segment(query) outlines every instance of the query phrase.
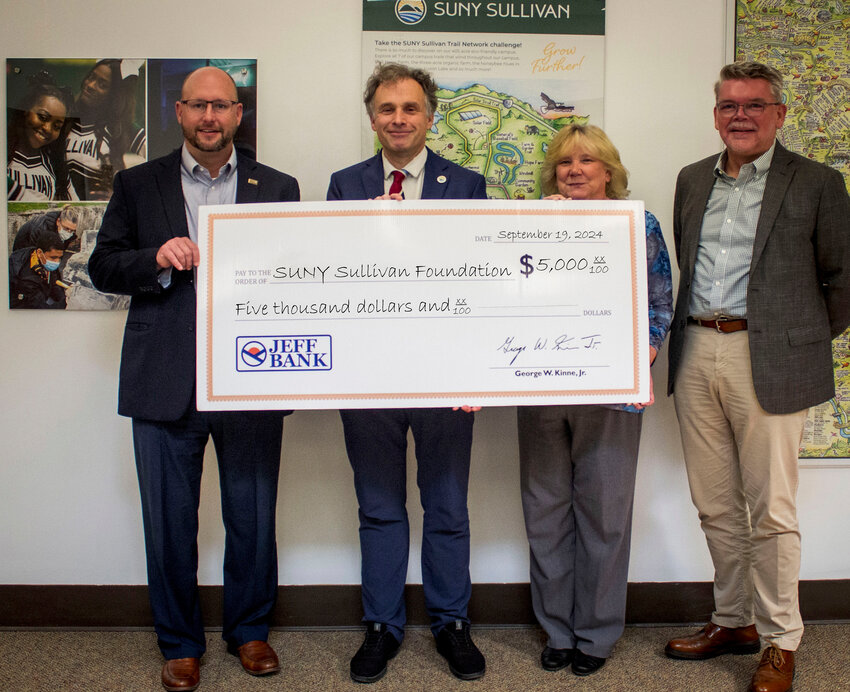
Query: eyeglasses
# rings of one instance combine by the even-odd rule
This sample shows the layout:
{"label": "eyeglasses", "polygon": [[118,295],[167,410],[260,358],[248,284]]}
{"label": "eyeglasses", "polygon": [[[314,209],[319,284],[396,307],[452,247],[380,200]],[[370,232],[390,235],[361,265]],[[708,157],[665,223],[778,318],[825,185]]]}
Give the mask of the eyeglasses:
{"label": "eyeglasses", "polygon": [[221,99],[214,100],[194,99],[180,100],[180,103],[186,106],[191,113],[198,115],[205,113],[208,105],[211,105],[214,113],[222,115],[230,111],[232,107],[238,103],[238,101],[225,100]]}
{"label": "eyeglasses", "polygon": [[724,117],[731,117],[735,116],[741,107],[746,115],[752,117],[756,117],[763,114],[767,106],[782,105],[781,102],[768,102],[754,101],[741,104],[731,101],[721,101],[716,104],[717,112]]}

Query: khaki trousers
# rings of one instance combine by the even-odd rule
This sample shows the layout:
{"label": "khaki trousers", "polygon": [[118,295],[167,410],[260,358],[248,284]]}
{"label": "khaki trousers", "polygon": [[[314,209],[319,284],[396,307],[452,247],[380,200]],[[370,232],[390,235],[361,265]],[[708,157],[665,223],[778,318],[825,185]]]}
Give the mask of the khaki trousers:
{"label": "khaki trousers", "polygon": [[768,414],[758,404],[752,381],[747,331],[725,334],[697,325],[688,325],[682,361],[675,384],[675,399],[692,499],[697,508],[715,569],[713,623],[726,627],[741,627],[754,623],[764,642],[789,650],[797,650],[803,630],[798,601],[800,538],[796,513],[798,478],[798,451],[807,410],[784,415]]}

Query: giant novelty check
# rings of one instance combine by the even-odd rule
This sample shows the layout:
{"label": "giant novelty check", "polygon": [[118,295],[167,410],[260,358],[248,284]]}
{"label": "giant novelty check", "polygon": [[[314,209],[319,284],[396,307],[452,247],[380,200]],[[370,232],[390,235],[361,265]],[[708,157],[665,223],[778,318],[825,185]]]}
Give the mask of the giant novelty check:
{"label": "giant novelty check", "polygon": [[201,208],[199,230],[201,261],[198,271],[197,403],[200,410],[361,408],[639,402],[650,399],[644,206],[642,202],[490,201],[331,202],[212,206]]}

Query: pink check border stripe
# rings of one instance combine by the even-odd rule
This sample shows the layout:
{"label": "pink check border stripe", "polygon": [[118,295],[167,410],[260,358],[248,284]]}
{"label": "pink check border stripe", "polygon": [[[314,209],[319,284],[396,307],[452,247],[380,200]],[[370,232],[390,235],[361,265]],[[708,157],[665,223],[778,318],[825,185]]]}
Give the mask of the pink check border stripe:
{"label": "pink check border stripe", "polygon": [[494,399],[522,396],[528,398],[549,398],[563,395],[602,396],[638,394],[640,390],[638,354],[639,317],[638,292],[636,283],[638,258],[635,237],[635,213],[629,210],[542,209],[516,210],[510,213],[544,216],[580,215],[585,216],[628,216],[629,224],[632,294],[633,386],[626,389],[568,390],[455,391],[451,392],[336,393],[316,395],[308,394],[225,395],[215,394],[213,376],[213,330],[214,252],[215,224],[217,220],[330,217],[429,216],[506,216],[504,210],[454,208],[437,210],[404,209],[293,211],[209,214],[207,230],[207,296],[205,333],[207,402],[243,402],[322,401],[343,403],[350,400],[382,400],[405,399],[411,400],[444,399],[448,401],[467,400],[471,401],[484,397]]}

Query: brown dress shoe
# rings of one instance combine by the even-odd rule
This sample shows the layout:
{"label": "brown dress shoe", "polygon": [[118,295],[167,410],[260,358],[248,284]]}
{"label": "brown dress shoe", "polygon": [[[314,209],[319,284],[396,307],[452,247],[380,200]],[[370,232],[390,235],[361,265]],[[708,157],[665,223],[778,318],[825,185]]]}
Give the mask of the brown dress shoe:
{"label": "brown dress shoe", "polygon": [[764,652],[749,688],[749,692],[789,692],[792,688],[795,669],[795,656],[793,651],[785,650],[770,645]]}
{"label": "brown dress shoe", "polygon": [[243,668],[247,673],[258,676],[278,672],[280,668],[279,660],[273,648],[265,641],[256,640],[245,643],[237,649],[240,660]]}
{"label": "brown dress shoe", "polygon": [[736,628],[726,628],[710,622],[696,634],[681,638],[670,640],[665,649],[665,653],[668,657],[681,659],[696,660],[702,660],[729,653],[736,654],[756,654],[760,649],[759,637],[754,625]]}
{"label": "brown dress shoe", "polygon": [[199,658],[181,658],[175,659],[167,660],[162,668],[161,679],[163,687],[170,692],[179,692],[195,690],[198,686],[200,681]]}

